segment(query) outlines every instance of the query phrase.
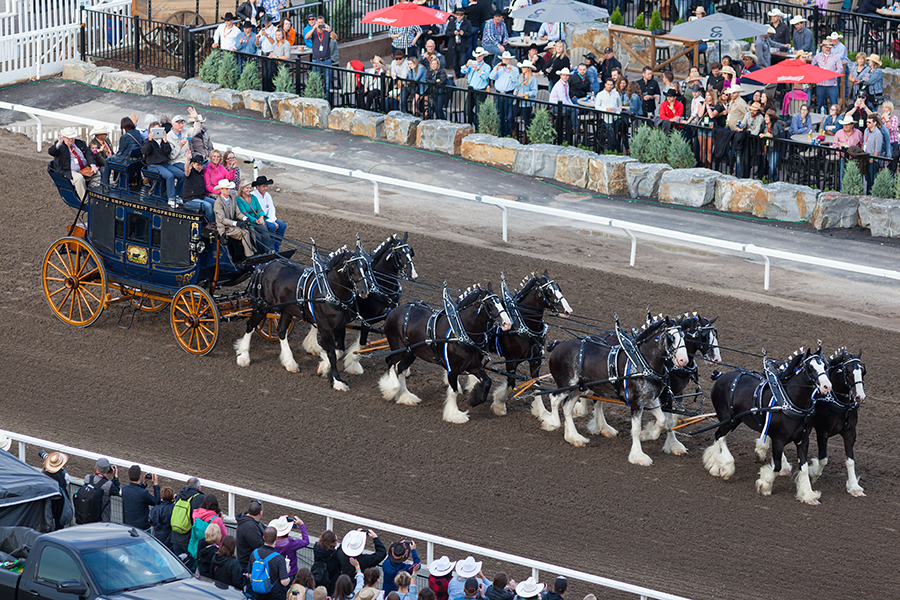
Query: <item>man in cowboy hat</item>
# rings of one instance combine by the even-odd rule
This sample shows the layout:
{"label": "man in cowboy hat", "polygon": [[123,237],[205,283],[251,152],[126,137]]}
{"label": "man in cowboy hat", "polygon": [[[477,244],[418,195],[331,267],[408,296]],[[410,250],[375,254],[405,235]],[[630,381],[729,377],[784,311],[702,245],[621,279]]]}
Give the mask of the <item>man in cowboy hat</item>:
{"label": "man in cowboy hat", "polygon": [[490,78],[494,81],[494,88],[496,92],[503,95],[497,99],[497,107],[500,120],[500,128],[499,133],[501,137],[510,136],[513,119],[513,95],[518,84],[519,76],[519,70],[510,64],[513,57],[507,50],[500,55],[500,61],[496,63],[490,74]]}
{"label": "man in cowboy hat", "polygon": [[509,37],[504,18],[503,12],[495,9],[492,19],[484,23],[482,31],[482,45],[485,50],[493,56],[491,64],[507,50],[507,46],[509,42]]}
{"label": "man in cowboy hat", "polygon": [[468,121],[477,127],[477,115],[475,109],[477,104],[481,103],[486,96],[482,92],[487,91],[490,80],[491,67],[484,60],[489,53],[483,48],[479,46],[473,53],[474,60],[470,60],[461,68],[461,72],[466,76],[469,90],[467,95],[466,106],[466,113],[468,116]]}
{"label": "man in cowboy hat", "polygon": [[99,170],[94,157],[83,140],[76,139],[77,131],[74,127],[66,127],[61,130],[57,142],[48,147],[48,154],[54,158],[49,165],[49,170],[70,180],[74,186],[79,197],[83,199],[86,193],[86,186],[94,187],[99,184]]}
{"label": "man in cowboy hat", "polygon": [[103,124],[99,124],[92,129],[89,134],[90,141],[89,146],[93,153],[101,172],[104,170],[106,159],[114,155],[108,137],[110,133],[109,127]]}
{"label": "man in cowboy hat", "polygon": [[470,579],[474,580],[475,584],[475,592],[477,593],[480,584],[486,588],[491,584],[484,576],[482,569],[482,561],[476,561],[471,555],[462,560],[457,562],[455,566],[454,575],[448,586],[448,595],[450,600],[458,598],[464,598],[466,594],[465,586]]}
{"label": "man in cowboy hat", "polygon": [[446,29],[447,33],[447,53],[455,73],[456,78],[464,77],[460,69],[467,60],[471,51],[471,43],[473,32],[472,25],[466,16],[464,9],[460,6],[456,6],[454,13],[448,20]]}
{"label": "man in cowboy hat", "polygon": [[275,182],[260,174],[252,184],[254,188],[252,195],[258,202],[265,214],[266,224],[273,243],[273,251],[278,251],[283,240],[286,229],[286,224],[277,219],[275,206],[272,197],[268,191],[268,187]]}
{"label": "man in cowboy hat", "polygon": [[123,523],[127,525],[150,533],[149,513],[151,508],[160,502],[160,489],[158,475],[154,474],[148,476],[153,487],[153,495],[146,488],[147,482],[141,480],[142,472],[139,465],[133,465],[128,469],[129,484],[123,487],[121,492],[123,507]]}
{"label": "man in cowboy hat", "polygon": [[234,183],[226,179],[222,179],[214,187],[218,194],[214,204],[214,208],[217,230],[220,236],[225,236],[240,240],[243,246],[244,252],[246,258],[253,256],[256,252],[252,237],[251,228],[248,217],[241,212],[235,200],[231,198],[231,190],[235,187]]}
{"label": "man in cowboy hat", "polygon": [[849,68],[849,60],[846,46],[842,43],[843,35],[837,32],[833,31],[826,39],[830,40],[833,44],[832,53],[838,56],[841,60],[843,66],[844,80],[844,97],[849,99],[850,93]]}
{"label": "man in cowboy hat", "polygon": [[[387,558],[382,564],[383,580],[383,584],[382,589],[385,595],[398,589],[395,578],[401,571],[409,573],[414,579],[421,565],[421,561],[417,552],[415,542],[411,540],[402,540],[392,544],[389,548]],[[411,558],[411,563],[405,562]]]}
{"label": "man in cowboy hat", "polygon": [[847,114],[841,120],[842,129],[837,131],[831,144],[833,148],[840,148],[845,149],[852,146],[861,147],[863,142],[862,132],[854,127],[856,122],[851,114]]}
{"label": "man in cowboy hat", "polygon": [[428,587],[435,593],[435,600],[449,600],[448,586],[452,578],[451,574],[455,567],[456,561],[450,561],[448,556],[443,556],[428,565],[428,571],[429,575],[428,582]]}
{"label": "man in cowboy hat", "polygon": [[811,64],[826,70],[833,71],[836,75],[834,78],[822,81],[816,84],[818,110],[824,114],[832,104],[836,104],[838,100],[838,79],[843,73],[843,65],[839,57],[833,53],[831,40],[827,38],[821,43],[821,51],[815,55]]}
{"label": "man in cowboy hat", "polygon": [[236,43],[239,32],[238,28],[234,23],[234,15],[230,12],[226,12],[223,21],[216,29],[214,34],[212,47],[228,51],[234,51],[236,47]]}
{"label": "man in cowboy hat", "polygon": [[[61,529],[68,525],[72,518],[72,510],[71,499],[68,490],[68,485],[70,481],[70,476],[64,468],[68,460],[68,456],[60,452],[54,452],[48,453],[42,450],[39,455],[43,458],[42,472],[49,477],[57,482],[62,496],[51,500],[51,509],[54,519],[55,529]],[[63,514],[67,504],[69,508],[68,517],[64,518]]]}
{"label": "man in cowboy hat", "polygon": [[771,66],[771,52],[773,48],[777,50],[781,50],[781,45],[776,43],[773,38],[776,30],[770,25],[765,33],[757,36],[754,43],[754,47],[757,59],[756,61],[760,68],[766,68]]}
{"label": "man in cowboy hat", "polygon": [[612,77],[612,69],[618,69],[621,73],[621,63],[614,54],[613,48],[608,46],[604,50],[604,59],[600,64],[598,71],[598,75],[599,79],[605,82],[608,79]]}
{"label": "man in cowboy hat", "polygon": [[798,50],[808,53],[813,53],[815,49],[813,32],[805,26],[806,18],[798,14],[793,17],[790,21],[795,30],[792,36],[792,45]]}
{"label": "man in cowboy hat", "polygon": [[[728,105],[728,110],[727,125],[735,134],[733,138],[734,142],[731,148],[731,152],[735,159],[735,175],[740,178],[743,174],[743,165],[746,146],[744,142],[746,141],[746,133],[743,126],[745,120],[749,112],[749,108],[747,104],[741,96],[744,92],[740,85],[733,85],[726,90],[730,96],[730,102]],[[723,98],[727,95],[723,92]]]}
{"label": "man in cowboy hat", "polygon": [[[289,578],[293,579],[299,570],[300,566],[297,554],[299,550],[309,545],[309,537],[305,525],[301,519],[295,516],[283,515],[269,522],[268,526],[275,529],[277,537],[274,547],[285,559]],[[300,538],[293,538],[289,536],[292,530],[300,533]]]}
{"label": "man in cowboy hat", "polygon": [[[341,573],[351,576],[355,573],[357,568],[350,563],[350,558],[356,558],[359,570],[364,572],[368,568],[377,566],[383,561],[387,554],[387,550],[375,531],[367,529],[358,529],[349,532],[344,536],[338,549],[336,555],[341,567]],[[373,540],[375,551],[371,553],[363,553],[366,543],[367,537]]]}
{"label": "man in cowboy hat", "polygon": [[771,26],[776,30],[772,37],[774,42],[782,46],[786,46],[790,44],[791,39],[789,27],[783,20],[787,15],[777,8],[774,8],[766,13],[771,19]]}
{"label": "man in cowboy hat", "polygon": [[516,594],[520,599],[527,600],[539,598],[545,587],[545,584],[536,582],[532,576],[523,581],[516,586]]}

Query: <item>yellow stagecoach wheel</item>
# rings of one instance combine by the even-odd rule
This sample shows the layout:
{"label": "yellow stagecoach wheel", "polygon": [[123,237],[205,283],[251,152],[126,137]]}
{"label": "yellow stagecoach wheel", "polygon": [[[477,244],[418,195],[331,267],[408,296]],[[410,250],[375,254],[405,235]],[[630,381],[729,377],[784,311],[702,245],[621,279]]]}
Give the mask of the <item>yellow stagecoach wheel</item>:
{"label": "yellow stagecoach wheel", "polygon": [[218,309],[213,299],[207,291],[197,286],[189,285],[179,290],[172,299],[170,314],[173,333],[180,346],[190,354],[199,355],[205,355],[213,349],[217,340],[219,324],[219,314]]}
{"label": "yellow stagecoach wheel", "polygon": [[129,298],[129,303],[136,309],[144,312],[153,313],[158,312],[166,307],[167,303],[151,297],[141,296],[141,292],[137,292]]}
{"label": "yellow stagecoach wheel", "polygon": [[[280,315],[275,313],[269,313],[266,317],[256,328],[257,333],[265,339],[269,341],[279,341],[277,328]],[[288,326],[286,336],[289,336],[293,328],[294,323],[293,319]]]}
{"label": "yellow stagecoach wheel", "polygon": [[106,304],[106,290],[107,278],[105,269],[96,251],[83,239],[72,237],[65,237],[57,241],[48,249],[43,262],[42,272],[43,288],[48,302],[56,317],[67,324],[85,327],[97,320]]}

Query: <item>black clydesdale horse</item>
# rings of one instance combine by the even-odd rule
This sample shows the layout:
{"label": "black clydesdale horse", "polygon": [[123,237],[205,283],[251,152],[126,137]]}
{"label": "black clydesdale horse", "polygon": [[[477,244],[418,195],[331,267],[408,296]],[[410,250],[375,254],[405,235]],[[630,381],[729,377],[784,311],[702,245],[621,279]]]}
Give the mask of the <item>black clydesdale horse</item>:
{"label": "black clydesdale horse", "polygon": [[550,310],[553,314],[567,317],[572,314],[572,310],[556,282],[549,278],[547,269],[542,276],[537,276],[533,273],[523,280],[518,291],[514,294],[509,291],[504,280],[501,289],[503,303],[512,321],[512,327],[508,332],[500,333],[494,332],[490,346],[502,359],[503,371],[507,372],[506,385],[497,387],[493,394],[492,411],[501,416],[506,414],[506,402],[516,383],[515,374],[520,364],[525,361],[529,362],[530,378],[537,378],[543,361],[547,327],[543,320],[544,310]]}
{"label": "black clydesdale horse", "polygon": [[388,370],[378,383],[383,396],[400,404],[414,405],[422,400],[407,390],[405,372],[417,358],[442,366],[447,371],[448,389],[443,412],[443,420],[453,423],[464,423],[468,421],[468,413],[460,411],[457,405],[459,375],[466,373],[474,375],[479,381],[474,390],[469,405],[474,407],[486,401],[491,382],[484,369],[484,362],[487,352],[488,330],[493,320],[503,331],[509,330],[512,323],[500,299],[489,284],[486,290],[476,286],[463,293],[455,305],[444,289],[444,310],[436,311],[421,303],[403,305],[391,311],[386,319],[384,329],[392,351],[386,358]]}
{"label": "black clydesdale horse", "polygon": [[251,337],[255,328],[266,316],[270,310],[280,310],[280,316],[277,329],[281,345],[280,363],[290,372],[297,372],[298,368],[286,338],[288,327],[293,318],[302,319],[318,327],[318,343],[328,357],[328,363],[319,365],[319,374],[330,373],[333,389],[346,392],[349,388],[340,376],[337,367],[337,351],[344,352],[345,325],[356,317],[355,297],[366,298],[372,284],[362,256],[343,247],[321,260],[314,250],[313,261],[316,266],[306,269],[291,261],[276,260],[261,266],[254,272],[248,292],[254,301],[254,309],[248,321],[245,335],[235,343],[238,366],[250,365],[249,349]]}
{"label": "black clydesdale horse", "polygon": [[734,459],[727,447],[725,436],[743,423],[762,434],[757,442],[757,457],[765,455],[765,437],[771,438],[773,460],[761,467],[756,489],[762,495],[771,495],[776,474],[781,471],[784,447],[790,442],[796,445],[800,469],[795,478],[797,499],[810,504],[817,504],[821,493],[812,489],[807,458],[812,413],[814,409],[812,397],[813,388],[823,396],[829,394],[832,388],[820,348],[814,352],[800,348],[786,363],[779,364],[765,357],[765,374],[742,370],[731,371],[722,375],[712,375],[716,381],[710,396],[720,423],[715,435],[716,442],[703,452],[704,467],[713,475],[728,479],[734,472]]}
{"label": "black clydesdale horse", "polygon": [[[648,322],[633,338],[618,328],[618,345],[612,345],[603,339],[577,338],[550,345],[549,368],[557,387],[566,391],[551,395],[551,411],[546,410],[539,396],[533,402],[532,413],[542,420],[542,428],[550,431],[560,426],[557,408],[562,402],[565,421],[565,440],[577,446],[585,445],[589,440],[577,432],[573,419],[574,407],[580,397],[588,391],[604,396],[616,396],[630,406],[632,445],[628,460],[633,464],[648,466],[653,462],[642,450],[640,442],[642,411],[666,401],[669,394],[669,376],[666,366],[667,361],[677,367],[685,367],[689,362],[683,334],[674,322],[667,317]],[[628,344],[627,352],[621,344]],[[615,434],[603,420],[604,425]]]}
{"label": "black clydesdale horse", "polygon": [[[413,263],[414,251],[407,243],[408,233],[404,233],[403,237],[394,234],[378,246],[370,256],[365,251],[357,238],[357,253],[366,258],[371,271],[372,285],[367,298],[357,298],[357,311],[362,323],[359,340],[348,348],[343,355],[343,372],[356,375],[364,372],[357,353],[361,346],[365,346],[371,326],[385,318],[389,310],[398,306],[402,288],[399,280],[401,277],[411,280],[417,279],[417,273]],[[321,356],[323,363],[328,361],[317,341],[317,330],[315,324],[303,341],[303,347],[308,353]]]}

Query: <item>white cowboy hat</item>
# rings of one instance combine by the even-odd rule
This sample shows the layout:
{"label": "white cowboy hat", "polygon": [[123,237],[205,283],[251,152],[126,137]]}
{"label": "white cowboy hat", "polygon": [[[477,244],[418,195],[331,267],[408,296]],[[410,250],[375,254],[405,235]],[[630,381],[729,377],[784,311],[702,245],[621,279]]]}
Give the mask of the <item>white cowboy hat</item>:
{"label": "white cowboy hat", "polygon": [[563,69],[556,71],[556,74],[561,76],[562,75],[571,75],[572,73],[569,69],[564,67]]}
{"label": "white cowboy hat", "polygon": [[465,579],[477,576],[481,570],[483,562],[477,561],[471,556],[467,556],[463,561],[457,561],[455,569],[455,574],[460,578]]}
{"label": "white cowboy hat", "polygon": [[530,598],[538,596],[545,588],[545,584],[536,582],[533,577],[528,577],[526,580],[518,584],[515,590],[517,595],[522,598]]}
{"label": "white cowboy hat", "polygon": [[836,40],[842,39],[845,37],[841,34],[833,31],[828,37],[827,35],[827,39]]}
{"label": "white cowboy hat", "polygon": [[535,68],[532,62],[531,61],[526,59],[519,63],[519,67],[522,68],[528,68],[533,70]]}
{"label": "white cowboy hat", "polygon": [[790,24],[793,25],[800,23],[806,22],[806,18],[801,15],[796,15],[790,20]]}
{"label": "white cowboy hat", "polygon": [[728,88],[728,92],[729,94],[736,93],[743,93],[744,91],[742,87],[738,84],[739,85],[733,85]]}
{"label": "white cowboy hat", "polygon": [[840,122],[843,125],[854,125],[855,121],[852,117],[848,115],[841,119]]}
{"label": "white cowboy hat", "polygon": [[721,73],[725,73],[728,74],[735,75],[735,72],[733,68],[728,65],[725,65],[720,68]]}
{"label": "white cowboy hat", "polygon": [[774,8],[774,9],[768,11],[767,14],[769,17],[776,16],[783,18],[785,18],[787,15],[784,13],[778,8]]}
{"label": "white cowboy hat", "polygon": [[360,555],[365,547],[367,535],[365,531],[359,530],[353,530],[344,535],[341,542],[341,548],[346,556],[351,557],[355,557]]}
{"label": "white cowboy hat", "polygon": [[510,52],[506,51],[504,51],[500,57],[502,59],[513,59],[514,57]]}
{"label": "white cowboy hat", "polygon": [[226,179],[221,179],[214,188],[214,190],[225,189],[231,189],[235,188],[235,184],[233,182]]}
{"label": "white cowboy hat", "polygon": [[491,54],[482,47],[478,47],[472,53],[473,57],[477,58],[479,56],[486,56]]}
{"label": "white cowboy hat", "polygon": [[108,126],[101,124],[96,126],[91,130],[89,135],[92,137],[97,137],[95,136],[103,134],[110,135],[110,130]]}
{"label": "white cowboy hat", "polygon": [[450,561],[449,557],[443,556],[437,560],[428,565],[428,574],[436,576],[443,576],[448,574],[453,570],[456,563],[455,561]]}
{"label": "white cowboy hat", "polygon": [[9,451],[12,445],[13,441],[4,434],[0,434],[0,450]]}
{"label": "white cowboy hat", "polygon": [[772,35],[776,34],[777,32],[775,28],[771,26],[769,26],[767,30],[767,34]]}
{"label": "white cowboy hat", "polygon": [[64,137],[73,139],[77,137],[78,131],[73,127],[64,127],[59,133]]}
{"label": "white cowboy hat", "polygon": [[293,527],[293,523],[289,521],[285,515],[280,517],[269,522],[268,526],[276,529],[276,533],[278,537],[286,536],[290,532]]}

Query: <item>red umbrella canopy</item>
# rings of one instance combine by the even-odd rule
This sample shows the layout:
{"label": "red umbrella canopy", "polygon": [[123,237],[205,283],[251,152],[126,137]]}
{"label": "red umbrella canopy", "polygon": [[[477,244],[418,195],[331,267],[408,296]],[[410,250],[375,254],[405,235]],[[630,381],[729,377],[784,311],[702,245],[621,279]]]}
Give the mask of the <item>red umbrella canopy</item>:
{"label": "red umbrella canopy", "polygon": [[416,25],[429,25],[446,23],[451,13],[422,6],[414,2],[404,2],[389,7],[369,12],[362,18],[362,23],[368,23],[396,27],[406,27]]}
{"label": "red umbrella canopy", "polygon": [[843,74],[813,66],[800,59],[794,59],[783,61],[775,65],[752,72],[746,72],[744,76],[764,84],[775,83],[781,83],[785,84],[798,83],[815,84],[829,79],[840,78]]}

